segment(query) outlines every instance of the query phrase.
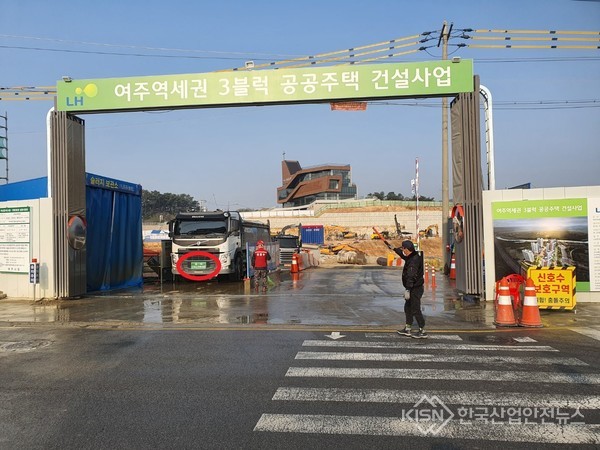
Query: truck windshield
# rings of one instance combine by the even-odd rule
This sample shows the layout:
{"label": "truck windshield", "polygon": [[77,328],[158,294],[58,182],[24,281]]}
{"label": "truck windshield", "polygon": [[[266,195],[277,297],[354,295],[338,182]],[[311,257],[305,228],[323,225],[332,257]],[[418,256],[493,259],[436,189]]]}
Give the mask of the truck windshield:
{"label": "truck windshield", "polygon": [[294,237],[288,238],[282,238],[280,237],[276,240],[280,243],[280,248],[284,248],[288,249],[293,248],[297,248],[298,246],[298,238]]}
{"label": "truck windshield", "polygon": [[213,234],[225,234],[227,231],[227,222],[222,220],[208,220],[204,221],[186,220],[180,220],[175,223],[174,234],[180,236],[197,236],[201,235],[203,236]]}

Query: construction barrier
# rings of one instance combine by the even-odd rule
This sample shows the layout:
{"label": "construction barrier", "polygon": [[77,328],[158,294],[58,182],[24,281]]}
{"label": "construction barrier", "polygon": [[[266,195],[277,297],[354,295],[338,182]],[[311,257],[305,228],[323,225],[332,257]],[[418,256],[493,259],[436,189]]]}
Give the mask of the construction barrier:
{"label": "construction barrier", "polygon": [[[525,278],[518,274],[511,274],[504,277],[503,279],[506,280],[509,286],[509,291],[512,299],[513,309],[516,313],[520,312],[522,304],[522,299],[525,282]],[[496,284],[496,294],[494,300],[494,307],[498,306],[497,305],[500,282],[499,280]]]}
{"label": "construction barrier", "polygon": [[517,324],[514,313],[510,294],[509,285],[504,277],[500,282],[497,294],[497,304],[495,310],[495,317],[494,324],[498,326],[516,326]]}
{"label": "construction barrier", "polygon": [[301,253],[298,254],[299,269],[302,270],[311,267],[320,265],[320,251],[317,249],[302,249]]}
{"label": "construction barrier", "polygon": [[390,253],[388,253],[387,256],[387,266],[392,266],[395,259],[394,254]]}
{"label": "construction barrier", "polygon": [[541,327],[543,326],[540,315],[535,285],[532,279],[528,278],[526,282],[524,299],[523,300],[523,306],[519,322],[519,326],[528,327]]}

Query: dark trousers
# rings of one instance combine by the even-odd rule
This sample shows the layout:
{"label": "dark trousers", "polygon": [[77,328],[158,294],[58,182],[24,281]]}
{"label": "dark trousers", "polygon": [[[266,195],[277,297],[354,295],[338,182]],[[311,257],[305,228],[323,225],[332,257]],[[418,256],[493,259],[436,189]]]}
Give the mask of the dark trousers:
{"label": "dark trousers", "polygon": [[425,324],[425,320],[422,313],[421,308],[421,299],[424,292],[424,286],[420,286],[410,290],[410,299],[405,301],[404,310],[406,317],[406,324],[412,327],[413,320],[416,319],[419,328],[424,328]]}

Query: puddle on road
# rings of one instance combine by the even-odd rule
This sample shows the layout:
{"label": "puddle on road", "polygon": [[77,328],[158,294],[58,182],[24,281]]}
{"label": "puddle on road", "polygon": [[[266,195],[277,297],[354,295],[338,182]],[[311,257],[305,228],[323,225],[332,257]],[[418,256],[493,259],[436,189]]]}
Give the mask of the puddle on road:
{"label": "puddle on road", "polygon": [[4,342],[0,342],[0,353],[19,353],[26,352],[39,349],[50,346],[52,343],[52,341],[46,340],[25,340],[27,341]]}
{"label": "puddle on road", "polygon": [[489,344],[509,345],[514,346],[519,343],[513,339],[512,336],[506,336],[484,335],[470,335],[472,336],[467,336],[467,340],[473,342]]}

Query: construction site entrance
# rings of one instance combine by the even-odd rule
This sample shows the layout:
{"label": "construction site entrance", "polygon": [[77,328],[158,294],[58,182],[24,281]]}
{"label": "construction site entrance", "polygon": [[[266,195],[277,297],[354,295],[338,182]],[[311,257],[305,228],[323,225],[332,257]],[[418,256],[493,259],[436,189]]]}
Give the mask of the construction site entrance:
{"label": "construction site entrance", "polygon": [[72,188],[85,182],[85,122],[73,114],[81,114],[202,108],[331,103],[405,98],[454,97],[451,106],[452,148],[454,173],[453,200],[461,203],[465,214],[463,218],[464,238],[457,252],[457,287],[464,292],[478,294],[483,292],[482,266],[480,257],[482,253],[481,168],[479,118],[479,80],[473,73],[473,61],[459,59],[421,62],[354,65],[268,70],[243,70],[192,74],[77,80],[66,78],[58,82],[56,106],[49,114],[49,196],[52,200],[52,214],[54,226],[54,255],[53,272],[47,275],[57,298],[66,298],[84,295],[86,266],[80,250],[71,246],[66,238],[69,224],[77,216],[85,222],[85,190]]}

